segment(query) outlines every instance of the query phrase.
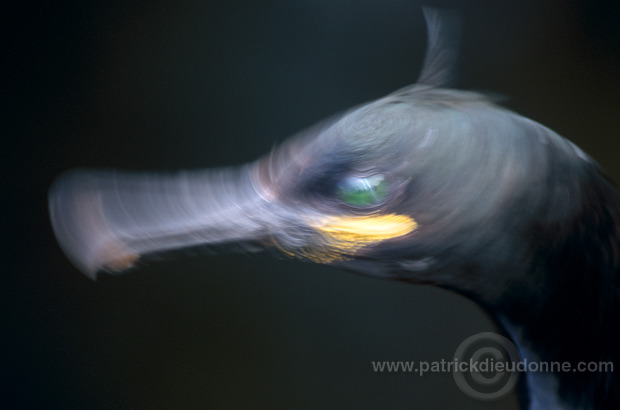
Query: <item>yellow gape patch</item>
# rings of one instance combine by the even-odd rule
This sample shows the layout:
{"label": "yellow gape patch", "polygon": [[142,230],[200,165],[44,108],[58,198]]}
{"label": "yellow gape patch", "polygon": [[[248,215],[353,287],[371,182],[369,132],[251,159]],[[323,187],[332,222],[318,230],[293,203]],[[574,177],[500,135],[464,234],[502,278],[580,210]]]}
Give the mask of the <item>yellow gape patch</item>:
{"label": "yellow gape patch", "polygon": [[301,255],[315,262],[324,263],[347,259],[362,247],[389,239],[401,237],[413,232],[417,226],[416,221],[407,215],[397,214],[389,214],[385,215],[361,216],[333,216],[313,222],[309,224],[318,231],[324,239],[324,245],[317,249],[307,250]]}

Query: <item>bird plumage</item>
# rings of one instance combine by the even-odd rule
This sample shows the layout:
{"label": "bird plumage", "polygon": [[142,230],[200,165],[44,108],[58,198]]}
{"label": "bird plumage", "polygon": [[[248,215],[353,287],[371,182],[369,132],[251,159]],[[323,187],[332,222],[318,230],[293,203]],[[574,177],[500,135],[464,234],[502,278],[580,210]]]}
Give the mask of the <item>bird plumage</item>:
{"label": "bird plumage", "polygon": [[[615,362],[620,341],[615,328],[620,317],[620,195],[594,161],[573,144],[542,125],[500,107],[481,94],[442,88],[451,76],[455,53],[454,41],[444,33],[455,19],[428,10],[429,48],[419,83],[343,113],[299,134],[259,160],[243,167],[169,174],[75,171],[59,178],[50,191],[49,204],[53,228],[63,249],[78,268],[94,278],[99,270],[123,271],[150,254],[199,245],[236,244],[246,250],[275,249],[294,256],[361,273],[415,283],[428,283],[461,293],[481,304],[513,338],[524,356],[530,360],[580,362]],[[620,404],[618,380],[612,373],[586,373],[528,374],[530,408],[613,408]],[[373,191],[366,196],[360,186]]]}

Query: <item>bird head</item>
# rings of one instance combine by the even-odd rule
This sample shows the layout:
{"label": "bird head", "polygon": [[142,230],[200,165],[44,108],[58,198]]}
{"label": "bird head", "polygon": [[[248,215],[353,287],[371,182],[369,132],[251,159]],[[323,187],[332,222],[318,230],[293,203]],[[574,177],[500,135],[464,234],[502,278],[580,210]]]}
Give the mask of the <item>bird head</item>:
{"label": "bird head", "polygon": [[49,202],[52,224],[60,244],[75,265],[93,278],[99,271],[118,272],[136,265],[153,254],[195,246],[232,245],[247,251],[272,249],[293,257],[334,266],[359,273],[417,283],[428,283],[456,290],[492,304],[516,284],[534,291],[542,286],[541,276],[524,274],[535,263],[532,242],[543,241],[541,233],[576,222],[586,210],[587,187],[605,185],[596,164],[577,147],[544,126],[498,106],[483,94],[444,88],[454,61],[454,46],[445,23],[451,19],[427,10],[429,48],[418,83],[328,119],[283,143],[263,158],[242,167],[181,172],[169,174],[76,170],[59,178],[50,191]]}
{"label": "bird head", "polygon": [[238,168],[182,172],[170,175],[77,171],[58,179],[50,194],[50,208],[53,226],[63,248],[78,267],[92,276],[99,270],[120,271],[132,266],[143,256],[190,246],[238,244],[245,250],[272,249],[294,257],[335,266],[360,273],[418,283],[429,283],[477,295],[486,300],[495,300],[511,282],[520,278],[524,266],[529,263],[528,242],[538,227],[576,218],[580,211],[581,184],[595,164],[574,145],[543,126],[500,107],[478,94],[416,84],[337,116],[297,135],[257,161]]}

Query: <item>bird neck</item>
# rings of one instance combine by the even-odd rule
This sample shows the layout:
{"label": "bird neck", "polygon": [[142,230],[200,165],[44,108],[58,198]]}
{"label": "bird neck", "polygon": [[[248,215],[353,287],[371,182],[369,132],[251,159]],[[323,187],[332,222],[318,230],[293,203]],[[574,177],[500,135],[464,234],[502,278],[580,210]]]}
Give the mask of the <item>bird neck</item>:
{"label": "bird neck", "polygon": [[[583,205],[572,221],[555,226],[538,227],[536,232],[530,233],[534,239],[532,269],[523,282],[517,284],[499,302],[495,310],[498,320],[513,338],[523,358],[529,362],[554,363],[569,363],[570,370],[551,373],[531,373],[527,375],[530,408],[620,408],[620,377],[613,371],[618,363],[620,336],[617,327],[620,323],[620,194],[606,182],[602,186],[590,186]],[[590,367],[586,372],[581,369],[584,363]]]}
{"label": "bird neck", "polygon": [[[528,371],[525,376],[529,409],[547,409],[554,408],[563,409],[620,408],[620,380],[613,372],[618,364],[617,349],[620,344],[615,324],[619,323],[617,315],[600,315],[596,318],[585,321],[580,319],[592,314],[595,309],[575,306],[572,310],[557,305],[548,306],[547,312],[530,310],[529,319],[517,319],[500,316],[499,321],[513,340],[519,351],[521,361],[527,364],[533,364],[538,368],[564,369],[568,365],[569,371]],[[582,364],[589,366],[586,371],[582,371]],[[611,323],[602,327],[600,323]]]}
{"label": "bird neck", "polygon": [[[566,407],[562,404],[559,392],[559,381],[556,374],[544,372],[527,372],[525,375],[525,386],[527,390],[521,389],[521,399],[526,403],[529,410],[559,409]],[[542,361],[537,352],[532,349],[529,341],[524,339],[522,327],[505,318],[501,318],[499,321],[505,329],[514,342],[519,352],[520,360],[524,363],[541,363]]]}

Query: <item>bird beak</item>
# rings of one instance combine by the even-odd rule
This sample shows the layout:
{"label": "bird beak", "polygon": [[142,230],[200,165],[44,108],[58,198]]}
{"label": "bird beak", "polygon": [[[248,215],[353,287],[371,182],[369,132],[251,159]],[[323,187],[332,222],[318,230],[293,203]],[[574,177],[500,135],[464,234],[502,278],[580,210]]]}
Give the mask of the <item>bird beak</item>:
{"label": "bird beak", "polygon": [[50,189],[49,208],[53,229],[63,250],[77,267],[93,279],[100,270],[112,272],[121,271],[134,266],[144,255],[194,246],[243,242],[248,244],[268,241],[271,234],[284,228],[287,219],[294,221],[284,208],[274,205],[273,199],[260,189],[253,179],[255,165],[248,165],[238,168],[192,171],[168,175],[86,171],[77,171],[61,176]]}
{"label": "bird beak", "polygon": [[363,216],[327,215],[309,207],[286,204],[280,198],[274,181],[266,182],[259,177],[264,174],[264,162],[259,161],[242,167],[201,171],[188,171],[175,174],[126,173],[93,171],[77,171],[61,176],[52,187],[49,197],[49,208],[53,229],[63,250],[78,268],[93,279],[99,271],[118,272],[135,266],[143,257],[156,253],[198,246],[234,244],[250,251],[271,247],[279,249],[288,255],[323,263],[329,263],[351,257],[363,247],[392,238],[401,237],[415,230],[417,224],[409,216],[392,214]]}

